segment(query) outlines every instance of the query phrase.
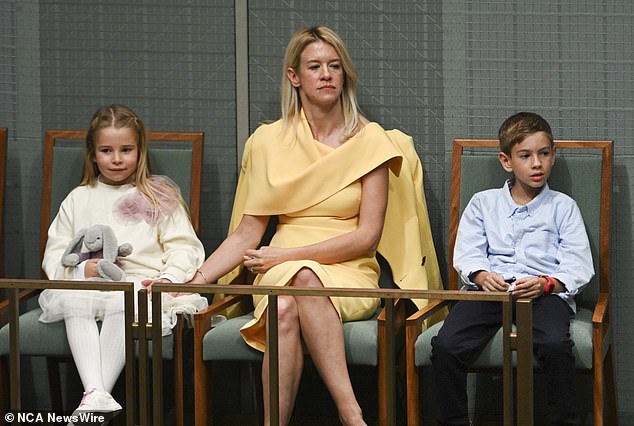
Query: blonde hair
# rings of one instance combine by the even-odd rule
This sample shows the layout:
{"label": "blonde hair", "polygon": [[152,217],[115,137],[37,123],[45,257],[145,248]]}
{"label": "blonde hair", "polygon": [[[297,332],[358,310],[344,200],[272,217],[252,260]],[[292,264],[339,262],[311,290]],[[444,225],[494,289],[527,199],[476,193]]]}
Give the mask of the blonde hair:
{"label": "blonde hair", "polygon": [[[83,172],[79,186],[93,186],[97,183],[100,172],[96,163],[96,141],[99,131],[105,128],[113,127],[117,129],[124,128],[129,128],[133,130],[136,136],[137,148],[138,153],[136,169],[129,182],[134,185],[142,196],[151,203],[153,217],[155,221],[162,215],[165,203],[165,185],[157,185],[156,180],[152,178],[148,143],[146,137],[146,127],[140,117],[128,106],[113,104],[98,109],[91,118],[86,137]],[[173,194],[169,194],[189,213],[188,207],[181,196],[177,185],[173,183]]]}
{"label": "blonde hair", "polygon": [[295,129],[299,121],[300,111],[302,107],[298,89],[292,85],[287,76],[287,68],[292,68],[298,73],[302,53],[309,44],[318,41],[322,41],[331,45],[339,56],[344,73],[344,80],[341,98],[345,126],[344,131],[346,137],[352,136],[358,128],[361,122],[361,115],[356,95],[358,77],[355,67],[342,39],[332,30],[324,26],[302,28],[294,34],[287,45],[283,62],[281,92],[281,112],[283,124],[283,129],[287,129],[291,124]]}

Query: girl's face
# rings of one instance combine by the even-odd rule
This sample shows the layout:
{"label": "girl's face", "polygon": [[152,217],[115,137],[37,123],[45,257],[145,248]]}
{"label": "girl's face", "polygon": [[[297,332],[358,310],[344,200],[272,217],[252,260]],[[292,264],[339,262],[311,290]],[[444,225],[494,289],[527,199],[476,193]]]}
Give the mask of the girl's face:
{"label": "girl's face", "polygon": [[95,137],[95,156],[94,160],[100,172],[102,182],[111,185],[122,185],[130,182],[131,178],[137,170],[138,154],[138,145],[135,131],[129,127],[116,128],[112,126],[98,131]]}

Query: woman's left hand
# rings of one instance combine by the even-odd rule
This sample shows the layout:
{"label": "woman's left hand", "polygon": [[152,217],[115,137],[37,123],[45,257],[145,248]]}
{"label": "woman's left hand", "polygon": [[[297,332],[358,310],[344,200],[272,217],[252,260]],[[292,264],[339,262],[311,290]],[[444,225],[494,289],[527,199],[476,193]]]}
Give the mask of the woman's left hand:
{"label": "woman's left hand", "polygon": [[246,250],[243,263],[246,268],[253,273],[260,274],[264,273],[276,265],[288,260],[287,256],[288,250],[283,248],[267,246],[263,246],[258,249],[250,249]]}

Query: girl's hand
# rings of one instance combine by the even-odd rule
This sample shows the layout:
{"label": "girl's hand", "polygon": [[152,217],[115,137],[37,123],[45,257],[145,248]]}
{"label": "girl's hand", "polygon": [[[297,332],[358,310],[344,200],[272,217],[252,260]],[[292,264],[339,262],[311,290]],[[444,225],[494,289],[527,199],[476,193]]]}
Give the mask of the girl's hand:
{"label": "girl's hand", "polygon": [[484,271],[480,271],[474,277],[473,275],[472,281],[481,287],[485,291],[491,292],[496,291],[507,291],[509,284],[504,281],[504,277],[500,274],[493,272]]}
{"label": "girl's hand", "polygon": [[97,270],[97,263],[102,259],[94,258],[86,261],[84,268],[84,276],[86,279],[93,278],[100,278],[100,276]]}
{"label": "girl's hand", "polygon": [[[153,284],[158,283],[165,283],[169,284],[172,282],[166,278],[162,278],[160,279],[150,280],[150,279],[141,281],[143,282],[140,283],[146,288],[148,292],[148,297],[149,295],[151,299],[152,288]],[[188,293],[175,292],[171,292],[167,294],[169,294],[174,297],[190,294]]]}
{"label": "girl's hand", "polygon": [[253,273],[259,274],[264,273],[273,267],[290,259],[288,257],[288,250],[283,248],[267,246],[263,246],[258,249],[247,249],[243,258],[243,263],[245,267]]}
{"label": "girl's hand", "polygon": [[544,288],[542,284],[543,279],[536,276],[527,276],[519,279],[515,281],[515,287],[512,293],[514,298],[519,299],[535,299],[541,296],[544,292]]}

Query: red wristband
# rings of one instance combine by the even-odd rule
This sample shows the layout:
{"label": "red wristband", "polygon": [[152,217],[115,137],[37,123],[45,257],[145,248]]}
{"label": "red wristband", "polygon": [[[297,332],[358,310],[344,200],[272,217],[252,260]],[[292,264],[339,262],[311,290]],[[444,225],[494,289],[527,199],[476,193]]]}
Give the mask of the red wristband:
{"label": "red wristband", "polygon": [[544,287],[544,293],[547,294],[551,294],[554,292],[555,286],[555,280],[551,277],[547,275],[540,275],[537,277],[546,279],[547,283]]}

